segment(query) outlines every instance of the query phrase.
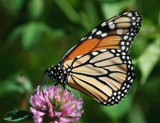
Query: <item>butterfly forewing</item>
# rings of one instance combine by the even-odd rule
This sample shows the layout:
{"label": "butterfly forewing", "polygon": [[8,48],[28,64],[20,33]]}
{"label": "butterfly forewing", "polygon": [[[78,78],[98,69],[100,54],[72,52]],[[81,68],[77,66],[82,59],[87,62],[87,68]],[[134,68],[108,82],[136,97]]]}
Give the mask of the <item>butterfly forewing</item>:
{"label": "butterfly forewing", "polygon": [[101,50],[89,53],[71,60],[66,61],[64,65],[67,68],[71,68],[70,74],[68,76],[68,85],[84,93],[89,96],[90,96],[97,101],[103,104],[108,105],[112,105],[119,102],[121,98],[125,96],[129,89],[134,78],[134,70],[133,65],[130,58],[124,51],[112,49],[113,50]]}
{"label": "butterfly forewing", "polygon": [[67,60],[75,58],[76,56],[83,55],[90,52],[99,50],[104,49],[119,49],[123,51],[129,52],[131,44],[134,38],[137,34],[141,26],[142,18],[142,17],[139,12],[134,12],[130,11],[132,12],[127,12],[120,15],[114,17],[104,22],[97,26],[88,33],[69,51],[67,53],[63,58],[62,61],[67,61]]}

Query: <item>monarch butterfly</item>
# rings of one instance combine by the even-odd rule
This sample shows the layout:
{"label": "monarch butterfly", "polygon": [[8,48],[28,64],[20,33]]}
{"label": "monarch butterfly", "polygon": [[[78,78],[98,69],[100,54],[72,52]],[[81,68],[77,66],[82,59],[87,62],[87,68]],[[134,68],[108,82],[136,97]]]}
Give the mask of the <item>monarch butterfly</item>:
{"label": "monarch butterfly", "polygon": [[113,17],[97,26],[88,33],[74,46],[69,50],[58,64],[49,68],[45,71],[45,75],[49,76],[53,80],[62,85],[65,86],[66,84],[73,88],[78,90],[91,97],[98,102],[105,105],[111,105],[116,104],[126,95],[130,88],[135,77],[133,64],[129,55],[131,45],[134,38],[137,34],[141,26],[142,21],[142,17],[140,13],[136,11],[130,11],[121,14],[117,16]]}

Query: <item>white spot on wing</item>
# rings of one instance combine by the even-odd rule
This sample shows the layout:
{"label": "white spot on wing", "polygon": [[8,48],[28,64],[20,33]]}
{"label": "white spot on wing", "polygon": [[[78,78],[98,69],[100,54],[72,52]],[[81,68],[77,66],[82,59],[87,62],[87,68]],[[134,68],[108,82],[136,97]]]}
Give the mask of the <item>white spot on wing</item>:
{"label": "white spot on wing", "polygon": [[108,23],[108,25],[112,25],[113,23],[113,21],[112,21]]}
{"label": "white spot on wing", "polygon": [[97,55],[99,53],[97,52],[92,52],[92,55]]}
{"label": "white spot on wing", "polygon": [[124,50],[125,50],[125,46],[122,46],[121,49]]}
{"label": "white spot on wing", "polygon": [[98,30],[95,28],[91,31],[92,33],[92,34],[96,32]]}
{"label": "white spot on wing", "polygon": [[132,16],[132,13],[129,13],[127,14],[129,18],[130,17]]}
{"label": "white spot on wing", "polygon": [[102,52],[108,51],[105,49],[101,49],[103,50],[99,50]]}
{"label": "white spot on wing", "polygon": [[104,22],[100,25],[103,27],[107,25],[106,24],[108,23]]}
{"label": "white spot on wing", "polygon": [[122,56],[122,59],[125,59],[125,56]]}
{"label": "white spot on wing", "polygon": [[80,40],[82,41],[86,39],[88,37],[84,37]]}
{"label": "white spot on wing", "polygon": [[103,104],[107,104],[107,102],[103,102]]}
{"label": "white spot on wing", "polygon": [[115,96],[118,94],[115,92],[112,94]]}
{"label": "white spot on wing", "polygon": [[137,18],[133,17],[131,18],[134,20]]}
{"label": "white spot on wing", "polygon": [[125,42],[123,41],[122,40],[121,45],[125,45]]}
{"label": "white spot on wing", "polygon": [[122,52],[122,55],[126,55],[126,53],[124,52]]}
{"label": "white spot on wing", "polygon": [[88,39],[92,39],[92,36],[89,36]]}
{"label": "white spot on wing", "polygon": [[118,100],[120,100],[120,96],[118,95],[117,99],[118,97]]}
{"label": "white spot on wing", "polygon": [[128,61],[128,64],[131,64],[131,61]]}
{"label": "white spot on wing", "polygon": [[129,42],[125,43],[128,45],[129,45]]}
{"label": "white spot on wing", "polygon": [[120,54],[118,53],[116,53],[116,56],[120,56]]}
{"label": "white spot on wing", "polygon": [[132,37],[130,37],[129,40],[130,42],[132,39]]}
{"label": "white spot on wing", "polygon": [[103,37],[107,36],[107,33],[104,33],[100,35]]}
{"label": "white spot on wing", "polygon": [[124,36],[124,40],[127,40],[128,36]]}
{"label": "white spot on wing", "polygon": [[99,30],[99,32],[98,30],[96,34],[98,35],[102,34],[102,31]]}
{"label": "white spot on wing", "polygon": [[79,55],[79,56],[76,57],[79,58],[83,55]]}
{"label": "white spot on wing", "polygon": [[132,77],[128,77],[127,80],[130,80],[131,78]]}
{"label": "white spot on wing", "polygon": [[115,28],[115,24],[111,24],[113,25],[109,25],[110,30],[111,29],[114,29]]}
{"label": "white spot on wing", "polygon": [[113,49],[111,50],[113,54],[114,53],[117,52]]}
{"label": "white spot on wing", "polygon": [[136,25],[135,21],[134,23],[133,21],[133,25]]}
{"label": "white spot on wing", "polygon": [[130,81],[132,84],[133,80],[133,79],[131,79]]}

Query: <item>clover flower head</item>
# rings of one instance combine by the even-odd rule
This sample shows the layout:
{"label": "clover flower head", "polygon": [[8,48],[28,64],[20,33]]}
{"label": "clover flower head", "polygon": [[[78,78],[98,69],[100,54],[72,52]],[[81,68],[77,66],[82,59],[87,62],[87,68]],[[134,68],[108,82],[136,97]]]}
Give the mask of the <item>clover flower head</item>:
{"label": "clover flower head", "polygon": [[44,86],[42,91],[40,90],[40,86],[38,86],[35,95],[31,96],[29,101],[31,105],[30,110],[33,114],[34,123],[64,123],[75,122],[79,120],[83,112],[82,108],[83,100],[81,99],[77,100],[75,96],[70,92],[66,89],[62,90],[59,86],[55,86],[49,87]]}

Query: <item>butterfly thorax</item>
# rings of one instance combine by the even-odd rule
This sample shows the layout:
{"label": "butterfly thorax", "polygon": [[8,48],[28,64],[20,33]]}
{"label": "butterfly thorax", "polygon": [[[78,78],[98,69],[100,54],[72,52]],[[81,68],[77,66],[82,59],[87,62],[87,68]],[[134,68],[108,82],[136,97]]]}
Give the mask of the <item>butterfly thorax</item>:
{"label": "butterfly thorax", "polygon": [[57,65],[51,67],[47,69],[44,73],[47,75],[53,80],[62,84],[65,84],[66,82],[67,76],[67,72],[65,71],[67,71],[65,67],[61,64],[57,64]]}

